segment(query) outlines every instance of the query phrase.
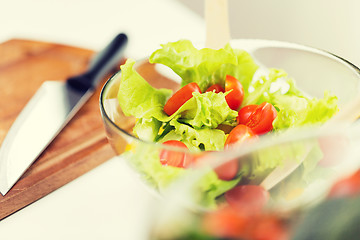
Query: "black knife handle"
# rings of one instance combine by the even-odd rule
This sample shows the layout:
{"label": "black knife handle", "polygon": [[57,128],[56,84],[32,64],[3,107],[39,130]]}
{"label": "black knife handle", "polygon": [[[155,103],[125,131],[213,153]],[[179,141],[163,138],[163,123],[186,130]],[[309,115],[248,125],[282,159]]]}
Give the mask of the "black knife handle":
{"label": "black knife handle", "polygon": [[123,51],[127,43],[128,39],[124,33],[120,33],[100,52],[97,54],[90,65],[88,71],[80,75],[72,77],[67,80],[67,84],[81,91],[86,91],[97,86],[102,79],[118,64],[123,57]]}

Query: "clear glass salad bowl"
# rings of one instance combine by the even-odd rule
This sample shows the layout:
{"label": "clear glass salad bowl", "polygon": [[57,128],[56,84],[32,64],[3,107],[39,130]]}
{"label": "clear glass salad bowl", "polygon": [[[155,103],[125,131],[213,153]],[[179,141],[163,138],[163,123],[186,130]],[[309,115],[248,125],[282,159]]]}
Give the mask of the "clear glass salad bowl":
{"label": "clear glass salad bowl", "polygon": [[[221,192],[229,190],[239,184],[246,185],[260,185],[270,192],[271,198],[271,208],[277,211],[297,208],[316,201],[326,195],[332,182],[341,175],[346,172],[354,170],[352,158],[343,163],[338,161],[341,156],[348,153],[347,140],[335,135],[321,139],[310,134],[320,131],[322,135],[327,129],[318,128],[289,131],[283,134],[277,135],[270,134],[255,141],[250,141],[237,148],[219,152],[206,152],[196,153],[180,148],[140,140],[134,136],[132,130],[137,120],[133,117],[125,116],[119,105],[117,97],[119,87],[121,83],[121,72],[118,72],[107,81],[102,90],[100,97],[100,108],[107,136],[110,143],[117,155],[121,155],[139,175],[144,181],[150,190],[158,194],[163,195],[167,193],[168,186],[177,180],[189,177],[191,185],[198,190],[191,194],[195,209],[213,209],[224,201]],[[296,82],[297,87],[310,96],[322,98],[326,89],[337,96],[340,109],[359,95],[360,77],[360,70],[349,62],[337,56],[322,50],[292,43],[264,40],[240,39],[229,42],[233,48],[246,50],[254,59],[261,69],[275,68],[285,70]],[[179,89],[179,77],[169,69],[159,64],[150,64],[148,59],[143,59],[134,66],[137,72],[152,86],[158,88]],[[278,167],[277,172],[273,173],[274,168],[261,178],[253,178],[249,176],[241,180],[219,180],[214,169],[231,168],[234,161],[241,165],[243,169],[251,169],[256,164],[270,158],[276,158],[285,164]],[[196,164],[186,169],[167,168],[150,160],[155,155],[159,155],[163,150],[173,155],[182,155],[192,159],[197,159]],[[284,173],[284,169],[289,161],[293,161],[294,169]],[[239,171],[237,177],[247,174]],[[221,189],[217,188],[221,183]],[[192,180],[197,177],[197,181]]]}
{"label": "clear glass salad bowl", "polygon": [[[150,239],[164,240],[169,239],[272,239],[277,240],[294,239],[298,240],[313,239],[354,239],[359,236],[358,221],[360,214],[360,148],[360,123],[356,122],[352,125],[339,125],[335,128],[325,130],[305,129],[274,138],[270,136],[265,139],[259,144],[251,146],[246,150],[242,149],[235,154],[240,161],[249,160],[253,161],[263,154],[293,158],[304,157],[309,164],[318,157],[316,148],[321,145],[322,159],[313,169],[313,173],[304,178],[306,167],[302,166],[276,186],[269,190],[270,197],[265,204],[262,196],[258,195],[247,197],[237,194],[241,202],[234,202],[233,194],[225,194],[225,199],[219,207],[212,209],[200,210],[196,209],[196,203],[197,182],[208,173],[199,171],[180,178],[169,187],[164,195],[164,200],[153,205],[152,215],[149,219],[151,228],[149,233]],[[219,163],[213,162],[214,168]],[[312,151],[303,150],[310,147]],[[246,192],[251,195],[255,192]],[[248,200],[247,204],[244,200]]]}

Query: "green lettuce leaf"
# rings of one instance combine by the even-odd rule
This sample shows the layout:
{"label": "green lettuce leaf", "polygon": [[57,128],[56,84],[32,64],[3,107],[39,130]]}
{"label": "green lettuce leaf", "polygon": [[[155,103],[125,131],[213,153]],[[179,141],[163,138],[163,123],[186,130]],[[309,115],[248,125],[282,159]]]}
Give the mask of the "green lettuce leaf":
{"label": "green lettuce leaf", "polygon": [[[159,152],[160,154],[160,149],[152,145],[142,143],[138,143],[132,151],[127,151],[123,155],[130,165],[134,167],[141,175],[148,185],[158,190],[160,193],[166,189],[171,183],[187,174],[191,177],[193,173],[197,169],[187,169],[168,166],[164,166],[160,163]],[[213,208],[217,207],[216,198],[235,186],[238,183],[239,179],[235,179],[231,181],[225,181],[218,179],[218,178],[215,172],[209,169],[209,170],[198,182],[194,183],[194,187],[197,191],[195,196],[197,203],[204,207]]]}
{"label": "green lettuce leaf", "polygon": [[[272,103],[274,98],[278,95],[288,94],[295,95],[301,95],[294,86],[292,79],[287,78],[287,74],[283,71],[278,69],[270,69],[265,73],[260,75],[258,79],[254,79],[246,90],[247,90],[244,100],[242,104],[244,106],[252,104],[256,104],[257,105],[266,102]],[[291,85],[294,88],[290,90],[285,89],[286,93],[285,94],[283,88],[290,88]],[[278,86],[276,89],[272,88],[276,83]]]}
{"label": "green lettuce leaf", "polygon": [[160,142],[164,142],[168,140],[178,140],[184,142],[190,150],[195,152],[200,150],[199,149],[207,151],[216,151],[223,150],[226,137],[225,133],[222,130],[209,128],[195,129],[188,125],[183,123],[181,123],[177,120],[173,119],[169,124],[175,128],[162,138]]}
{"label": "green lettuce leaf", "polygon": [[133,133],[139,138],[143,140],[150,141],[154,141],[158,135],[161,125],[162,127],[162,122],[161,122],[154,118],[147,119],[143,118],[140,118],[136,123],[136,124],[133,129]]}
{"label": "green lettuce leaf", "polygon": [[173,119],[180,119],[195,128],[199,129],[204,127],[215,128],[220,124],[233,125],[236,123],[237,112],[230,109],[225,99],[226,94],[222,93],[206,92],[201,94],[194,91],[193,97],[183,104],[175,113],[170,116],[162,117],[154,117],[163,122],[168,122]]}
{"label": "green lettuce leaf", "polygon": [[294,96],[282,95],[277,96],[274,100],[274,104],[279,110],[278,115],[274,122],[273,121],[274,130],[287,129],[287,128],[302,127],[310,125],[319,125],[324,123],[332,117],[338,110],[337,101],[337,97],[326,92],[324,94],[324,98],[320,99]]}
{"label": "green lettuce leaf", "polygon": [[207,88],[216,83],[220,84],[224,87],[224,81],[227,74],[235,76],[243,85],[246,89],[251,81],[253,75],[258,67],[249,54],[245,51],[231,48],[229,44],[222,49],[216,50],[208,48],[204,48],[199,50],[195,48],[191,42],[187,40],[180,40],[180,41],[163,44],[161,49],[159,49],[152,54],[149,59],[151,63],[160,63],[169,67],[183,79],[181,85],[183,86],[191,82],[196,82],[199,86],[203,93]]}
{"label": "green lettuce leaf", "polygon": [[305,96],[296,86],[294,80],[289,77],[283,70],[277,69],[269,69],[268,73],[260,76],[259,79],[255,79],[249,86],[248,94],[245,98],[242,105],[256,104],[260,104],[263,102],[268,102],[275,106],[278,111],[278,115],[273,123],[274,131],[298,127],[303,127],[315,124],[319,125],[324,123],[328,120],[338,111],[337,102],[337,97],[331,94],[327,91],[324,92],[324,97],[319,99]]}
{"label": "green lettuce leaf", "polygon": [[196,183],[194,188],[197,190],[195,194],[196,194],[195,198],[197,202],[206,207],[215,209],[217,207],[217,203],[216,199],[223,194],[237,185],[241,178],[236,178],[230,181],[224,181],[219,179],[214,171],[210,170],[209,171],[209,172],[202,177],[199,182]]}
{"label": "green lettuce leaf", "polygon": [[126,151],[123,155],[127,162],[128,161],[131,166],[135,168],[138,173],[140,173],[141,177],[152,187],[161,192],[168,184],[184,174],[186,169],[169,166],[163,166],[160,162],[159,153],[159,149],[154,146],[144,143],[137,143],[130,151]]}
{"label": "green lettuce leaf", "polygon": [[234,125],[236,123],[237,111],[231,110],[228,105],[225,99],[225,94],[223,93],[206,92],[202,94],[198,93],[193,93],[193,98],[190,104],[197,104],[194,106],[186,108],[189,109],[181,115],[185,122],[197,129],[205,127],[212,128],[216,128],[220,124]]}
{"label": "green lettuce leaf", "polygon": [[150,119],[153,117],[157,119],[167,118],[167,115],[163,112],[163,107],[167,99],[172,93],[172,91],[167,89],[158,89],[154,88],[134,70],[133,66],[136,62],[132,59],[128,59],[125,64],[121,66],[121,80],[118,92],[118,98],[120,106],[122,110],[126,116],[134,116],[137,118],[143,118]]}

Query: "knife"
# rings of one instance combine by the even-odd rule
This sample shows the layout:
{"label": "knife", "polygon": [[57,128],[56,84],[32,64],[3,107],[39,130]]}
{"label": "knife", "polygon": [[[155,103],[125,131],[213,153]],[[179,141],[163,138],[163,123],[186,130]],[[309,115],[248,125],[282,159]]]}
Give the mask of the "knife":
{"label": "knife", "polygon": [[0,148],[0,192],[3,196],[7,193],[28,168],[39,156],[65,126],[69,121],[91,96],[102,79],[113,69],[114,69],[123,57],[123,52],[128,40],[126,34],[120,33],[100,52],[95,56],[89,66],[88,70],[83,74],[69,78],[66,82],[60,81],[45,81],[20,113],[9,130]]}

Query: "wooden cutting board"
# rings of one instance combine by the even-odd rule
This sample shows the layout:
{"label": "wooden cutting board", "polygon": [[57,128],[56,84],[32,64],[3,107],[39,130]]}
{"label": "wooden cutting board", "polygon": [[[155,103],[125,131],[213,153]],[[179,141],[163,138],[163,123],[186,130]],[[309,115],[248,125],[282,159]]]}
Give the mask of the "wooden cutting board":
{"label": "wooden cutting board", "polygon": [[[100,92],[100,87],[95,93],[44,152],[5,196],[0,195],[0,220],[39,199],[85,173],[114,156],[114,153],[107,141],[100,114],[98,101]],[[90,50],[57,44],[18,39],[13,39],[0,44],[0,146],[3,141],[12,123],[25,105],[45,80],[64,80],[69,77],[81,73],[86,70],[94,52]],[[21,145],[18,150],[21,151]]]}

